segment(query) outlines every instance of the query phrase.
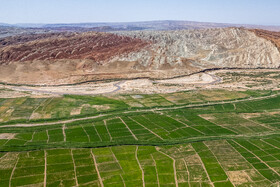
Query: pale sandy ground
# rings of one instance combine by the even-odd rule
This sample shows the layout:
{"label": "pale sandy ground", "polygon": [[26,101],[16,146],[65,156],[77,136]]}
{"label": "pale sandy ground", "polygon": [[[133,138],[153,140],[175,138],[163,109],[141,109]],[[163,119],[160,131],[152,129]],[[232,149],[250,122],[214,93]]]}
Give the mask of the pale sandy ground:
{"label": "pale sandy ground", "polygon": [[16,134],[14,133],[0,133],[0,139],[13,139],[14,138]]}
{"label": "pale sandy ground", "polygon": [[210,74],[202,73],[201,74],[197,74],[189,76],[182,77],[178,78],[163,80],[156,81],[159,83],[178,84],[205,84],[213,82],[215,79]]}
{"label": "pale sandy ground", "polygon": [[93,95],[98,94],[109,93],[115,90],[116,88],[114,85],[115,81],[110,83],[96,83],[80,85],[72,86],[63,86],[51,87],[53,86],[47,87],[38,87],[18,86],[4,86],[7,88],[12,89],[19,92],[20,91],[30,92],[31,94],[42,95],[49,95],[47,94],[56,95],[70,94],[83,95]]}
{"label": "pale sandy ground", "polygon": [[[211,84],[211,82],[215,81],[215,78],[208,74],[202,73],[199,74],[178,78],[164,80],[154,81],[147,79],[124,80],[124,81],[105,83],[93,83],[81,85],[52,87],[53,86],[45,87],[39,87],[17,86],[1,86],[3,87],[14,90],[18,93],[24,92],[28,92],[33,95],[61,95],[66,94],[89,95],[105,94],[124,93],[167,93],[185,90],[188,89],[194,89],[196,85],[207,84]],[[25,96],[23,95],[17,94],[13,96],[15,97]],[[9,97],[8,92],[5,97]],[[179,86],[180,83],[184,86]],[[3,98],[5,93],[2,93]]]}
{"label": "pale sandy ground", "polygon": [[4,88],[8,88],[2,85],[0,85],[0,98],[12,98],[23,97],[30,96],[30,93],[22,92],[23,91],[7,90]]}
{"label": "pale sandy ground", "polygon": [[[67,94],[86,95],[111,94],[129,94],[142,93],[146,94],[159,93],[169,93],[181,91],[200,89],[223,89],[236,90],[259,89],[270,89],[279,90],[279,84],[278,80],[273,80],[273,84],[261,85],[257,85],[252,87],[248,87],[248,83],[258,83],[258,80],[253,78],[251,80],[241,81],[232,81],[228,82],[224,81],[222,77],[217,76],[217,74],[231,72],[231,70],[222,70],[218,71],[214,71],[207,73],[201,73],[193,75],[177,78],[153,81],[148,79],[141,79],[127,80],[104,83],[90,83],[79,85],[72,86],[40,87],[14,86],[8,86],[0,85],[0,98],[22,97],[25,96],[39,97],[43,97]],[[7,88],[15,91],[6,91],[2,88]],[[247,72],[250,70],[241,70],[237,72]],[[262,70],[251,70],[253,72],[264,71]],[[277,71],[276,69],[271,71]]]}

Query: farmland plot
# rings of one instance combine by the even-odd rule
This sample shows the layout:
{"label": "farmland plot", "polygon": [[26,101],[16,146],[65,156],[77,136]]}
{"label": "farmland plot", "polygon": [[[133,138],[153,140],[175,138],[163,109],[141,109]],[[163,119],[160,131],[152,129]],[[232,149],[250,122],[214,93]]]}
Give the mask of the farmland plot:
{"label": "farmland plot", "polygon": [[[44,184],[51,185],[73,186],[77,185],[104,186],[196,186],[240,186],[244,185],[259,186],[268,186],[279,182],[279,152],[275,150],[280,148],[267,143],[274,139],[256,139],[251,141],[223,140],[201,142],[189,144],[184,144],[164,146],[123,146],[88,149],[53,149],[41,151],[31,151],[20,153],[6,153],[0,157],[1,166],[0,171],[2,173],[0,183],[4,186],[34,185],[43,186]],[[269,150],[274,150],[273,153],[267,153]]]}
{"label": "farmland plot", "polygon": [[[163,94],[150,96],[134,95],[126,95],[122,101],[116,101],[111,98],[70,96],[58,98],[33,99],[29,98],[20,98],[8,100],[0,100],[0,114],[6,122],[1,122],[0,129],[0,186],[146,186],[277,186],[280,181],[280,156],[279,95],[258,99],[239,101],[235,100],[215,103],[204,103],[208,101],[215,102],[220,98],[215,96],[215,92],[205,92],[199,92],[198,105],[176,105],[175,101],[170,100],[171,96],[177,97],[176,94]],[[234,93],[223,93],[228,100],[253,95],[258,97],[264,94],[255,92],[248,93],[242,92],[234,98]],[[89,115],[82,118],[78,115],[68,119],[74,109],[83,105],[81,112],[93,112]],[[45,121],[41,119],[36,121],[29,116],[45,116],[50,113],[56,117],[67,117]],[[104,113],[99,111],[88,109],[99,104],[109,106]],[[131,102],[137,102],[143,106],[127,109],[126,98]],[[26,121],[10,121],[17,113],[18,117],[31,118]],[[15,106],[13,111],[7,113],[11,106]],[[178,93],[183,99],[185,93]],[[113,110],[119,106],[121,111]],[[20,113],[26,109],[26,113]]]}

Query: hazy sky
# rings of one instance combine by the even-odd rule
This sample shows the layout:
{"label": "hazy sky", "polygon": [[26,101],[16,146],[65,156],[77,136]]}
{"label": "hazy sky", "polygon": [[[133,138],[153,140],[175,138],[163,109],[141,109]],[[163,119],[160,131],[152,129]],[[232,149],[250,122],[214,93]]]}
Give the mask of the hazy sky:
{"label": "hazy sky", "polygon": [[0,0],[0,22],[11,23],[67,23],[90,22],[120,22],[137,21],[160,20],[178,20],[201,21],[211,22],[234,23],[264,24],[269,25],[280,25],[280,0]]}

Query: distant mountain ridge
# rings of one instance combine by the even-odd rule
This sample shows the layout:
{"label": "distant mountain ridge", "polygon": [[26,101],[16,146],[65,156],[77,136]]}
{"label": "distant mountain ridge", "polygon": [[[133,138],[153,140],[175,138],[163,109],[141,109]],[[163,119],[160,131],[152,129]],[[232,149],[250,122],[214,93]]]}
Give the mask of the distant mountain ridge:
{"label": "distant mountain ridge", "polygon": [[58,28],[64,28],[65,30],[69,29],[70,30],[79,28],[83,29],[100,28],[98,27],[104,28],[108,28],[108,30],[104,29],[101,31],[122,30],[129,30],[127,31],[136,30],[182,30],[197,29],[214,28],[237,27],[254,28],[259,29],[263,29],[273,31],[280,31],[280,26],[252,25],[254,24],[239,24],[219,23],[205,22],[187,21],[165,20],[160,21],[153,21],[131,22],[104,22],[82,23],[70,23],[48,24],[32,24],[34,23],[12,24],[0,23],[0,26],[5,26],[25,28],[37,28],[55,30]]}

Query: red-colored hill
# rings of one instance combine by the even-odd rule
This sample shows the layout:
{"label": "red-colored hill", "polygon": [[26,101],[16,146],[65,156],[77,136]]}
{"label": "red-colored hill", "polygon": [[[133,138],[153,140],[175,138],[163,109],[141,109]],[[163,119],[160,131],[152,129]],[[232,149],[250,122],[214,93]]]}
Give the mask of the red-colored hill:
{"label": "red-colored hill", "polygon": [[20,36],[10,37],[0,40],[0,62],[5,63],[13,61],[26,61],[41,60],[64,59],[91,59],[99,62],[102,61],[107,60],[115,56],[136,51],[148,45],[149,43],[142,40],[108,33],[103,33],[90,32],[86,33],[54,33]]}

